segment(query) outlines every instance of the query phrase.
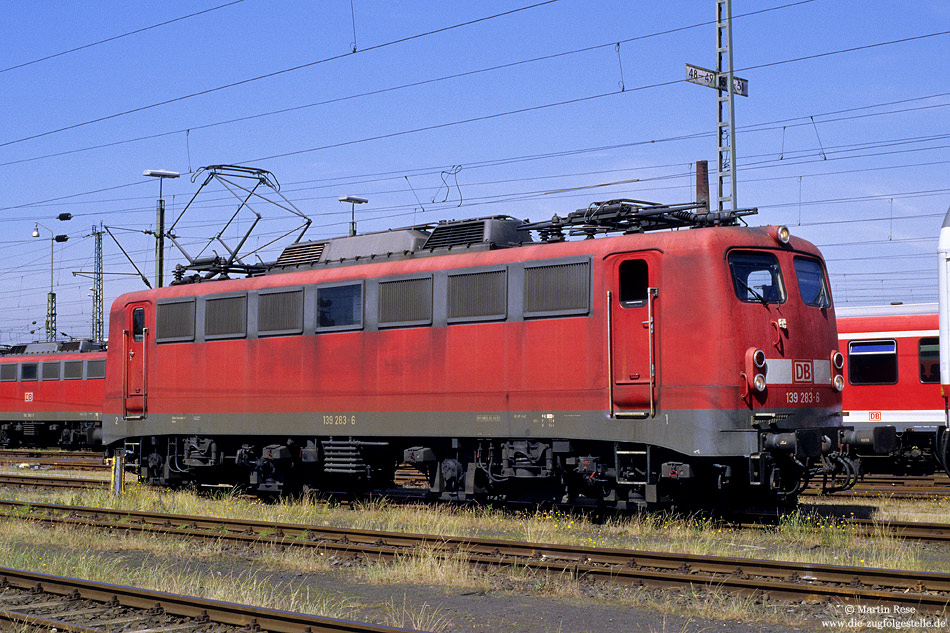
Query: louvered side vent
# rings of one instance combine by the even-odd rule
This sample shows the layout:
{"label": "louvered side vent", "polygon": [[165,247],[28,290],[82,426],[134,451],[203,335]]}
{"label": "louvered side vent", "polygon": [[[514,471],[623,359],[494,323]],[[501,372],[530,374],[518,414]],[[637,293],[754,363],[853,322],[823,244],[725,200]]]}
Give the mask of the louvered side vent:
{"label": "louvered side vent", "polygon": [[205,334],[207,338],[222,338],[243,337],[246,332],[246,296],[208,299],[206,303],[205,320]]}
{"label": "louvered side vent", "polygon": [[43,380],[58,380],[60,377],[60,362],[46,362],[41,364],[41,374]]}
{"label": "louvered side vent", "polygon": [[60,343],[58,349],[59,352],[76,352],[81,351],[81,341],[74,341],[62,342]]}
{"label": "louvered side vent", "polygon": [[432,249],[477,244],[485,241],[485,221],[474,221],[435,227],[423,246],[424,249]]}
{"label": "louvered side vent", "polygon": [[79,360],[74,361],[65,361],[64,366],[63,379],[81,379],[83,372],[83,361]]}
{"label": "louvered side vent", "polygon": [[590,283],[589,262],[584,262],[525,267],[524,281],[524,310],[526,316],[559,316],[571,314],[586,314],[589,309]]}
{"label": "louvered side vent", "polygon": [[285,248],[277,260],[276,265],[281,266],[290,266],[304,264],[311,264],[319,261],[326,246],[326,242],[307,242],[294,244]]}
{"label": "louvered side vent", "polygon": [[157,332],[156,341],[161,342],[169,342],[190,341],[194,339],[195,331],[195,299],[183,301],[166,303],[159,303],[157,307]]}
{"label": "louvered side vent", "polygon": [[89,360],[87,363],[87,378],[92,379],[100,379],[105,378],[106,368],[106,360]]}

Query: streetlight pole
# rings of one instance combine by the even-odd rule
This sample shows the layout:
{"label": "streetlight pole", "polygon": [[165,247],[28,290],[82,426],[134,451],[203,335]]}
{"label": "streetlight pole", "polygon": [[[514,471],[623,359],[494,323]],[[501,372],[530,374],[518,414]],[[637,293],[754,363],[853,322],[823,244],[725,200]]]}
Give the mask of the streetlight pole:
{"label": "streetlight pole", "polygon": [[341,202],[347,202],[351,203],[351,219],[349,231],[349,236],[356,236],[355,206],[355,204],[363,204],[368,203],[368,199],[355,196],[341,196],[337,198]]}
{"label": "streetlight pole", "polygon": [[[56,309],[56,295],[54,291],[54,246],[56,242],[64,242],[68,241],[68,235],[55,235],[53,231],[39,222],[35,222],[35,226],[32,234],[33,238],[40,237],[40,227],[50,232],[51,236],[51,257],[50,280],[50,290],[48,296],[46,323],[46,338],[47,342],[55,342],[56,338],[56,322],[57,318]],[[66,214],[62,214],[59,219],[67,219]]]}
{"label": "streetlight pole", "polygon": [[143,175],[147,177],[154,177],[159,178],[160,184],[160,194],[156,204],[156,228],[155,232],[156,242],[156,260],[155,287],[163,287],[164,242],[164,236],[165,232],[164,223],[165,212],[162,188],[164,179],[169,178],[178,178],[181,173],[167,170],[144,170]]}

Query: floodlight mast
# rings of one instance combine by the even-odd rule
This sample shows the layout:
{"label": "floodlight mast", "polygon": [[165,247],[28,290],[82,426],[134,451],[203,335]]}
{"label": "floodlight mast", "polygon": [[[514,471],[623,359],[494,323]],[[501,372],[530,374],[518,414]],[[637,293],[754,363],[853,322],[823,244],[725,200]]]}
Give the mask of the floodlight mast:
{"label": "floodlight mast", "polygon": [[338,201],[351,203],[351,220],[349,232],[349,236],[356,236],[355,205],[356,204],[363,204],[368,203],[368,199],[356,196],[346,195],[348,196],[339,196]]}
{"label": "floodlight mast", "polygon": [[156,242],[156,262],[155,287],[163,287],[164,242],[164,202],[162,192],[162,187],[164,179],[169,178],[178,178],[181,173],[168,170],[143,170],[143,176],[159,178],[160,184],[160,194],[156,206],[156,228],[155,232]]}

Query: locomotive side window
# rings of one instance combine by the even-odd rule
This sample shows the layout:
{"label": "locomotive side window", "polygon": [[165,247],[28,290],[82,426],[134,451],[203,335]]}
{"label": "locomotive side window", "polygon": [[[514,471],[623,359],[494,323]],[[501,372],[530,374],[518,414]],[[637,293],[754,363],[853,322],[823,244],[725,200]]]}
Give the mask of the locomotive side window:
{"label": "locomotive side window", "polygon": [[11,381],[17,381],[17,364],[13,363],[8,363],[6,364],[0,365],[0,381],[6,382]]}
{"label": "locomotive side window", "polygon": [[505,270],[483,272],[452,274],[447,275],[447,322],[478,321],[506,318],[507,313],[507,274]]}
{"label": "locomotive side window", "polygon": [[920,381],[923,383],[940,383],[939,360],[939,337],[927,337],[919,339],[918,354],[920,373]]}
{"label": "locomotive side window", "polygon": [[228,297],[208,299],[205,306],[205,338],[240,338],[246,335],[246,309],[247,299],[245,295],[235,297]]}
{"label": "locomotive side window", "polygon": [[590,289],[589,261],[572,263],[535,266],[524,266],[524,313],[525,317],[564,316],[574,314],[585,314],[589,313]]}
{"label": "locomotive side window", "polygon": [[106,361],[103,359],[99,359],[95,360],[91,360],[87,361],[86,374],[87,379],[101,379],[105,378],[106,366]]}
{"label": "locomotive side window", "polygon": [[807,305],[826,309],[831,304],[830,297],[825,281],[825,276],[823,268],[820,262],[816,260],[796,257],[794,263],[799,288],[802,300]]}
{"label": "locomotive side window", "polygon": [[132,326],[133,340],[140,343],[143,339],[144,331],[144,308],[137,308],[133,311],[132,320]]}
{"label": "locomotive side window", "polygon": [[777,259],[773,254],[764,252],[738,251],[731,251],[728,257],[728,261],[737,298],[744,302],[765,304],[770,303],[783,303],[786,299],[784,285],[781,270]]}
{"label": "locomotive side window", "polygon": [[362,285],[358,283],[328,287],[321,287],[317,289],[318,330],[358,329],[362,326],[363,310]]}
{"label": "locomotive side window", "polygon": [[853,341],[849,343],[849,380],[851,384],[895,384],[898,380],[897,349],[896,340],[872,340],[870,341]]}
{"label": "locomotive side window", "polygon": [[194,340],[195,332],[195,300],[189,300],[157,304],[156,329],[156,342],[181,342]]}
{"label": "locomotive side window", "polygon": [[636,307],[644,305],[647,299],[649,283],[647,262],[643,260],[629,260],[621,263],[619,267],[619,297],[621,304],[625,307]]}
{"label": "locomotive side window", "polygon": [[42,380],[58,380],[60,377],[60,362],[45,362],[41,364],[41,372]]}
{"label": "locomotive side window", "polygon": [[65,361],[64,363],[63,378],[68,380],[73,379],[81,379],[83,375],[83,361],[79,360],[74,361]]}
{"label": "locomotive side window", "polygon": [[32,381],[37,379],[37,363],[24,363],[20,366],[21,370],[20,373],[20,377],[21,381]]}
{"label": "locomotive side window", "polygon": [[298,290],[260,293],[258,304],[258,331],[260,335],[293,334],[301,334],[303,327],[303,290]]}
{"label": "locomotive side window", "polygon": [[391,327],[396,326],[427,325],[432,323],[432,277],[409,279],[379,282],[379,325]]}

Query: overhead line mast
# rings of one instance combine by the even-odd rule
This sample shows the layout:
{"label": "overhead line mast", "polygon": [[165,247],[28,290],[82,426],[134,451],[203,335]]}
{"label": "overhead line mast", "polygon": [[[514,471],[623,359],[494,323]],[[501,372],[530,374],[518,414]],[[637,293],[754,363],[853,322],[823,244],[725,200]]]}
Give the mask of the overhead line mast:
{"label": "overhead line mast", "polygon": [[731,0],[716,0],[717,10],[717,70],[713,71],[687,64],[687,81],[714,88],[718,91],[717,99],[718,109],[717,135],[718,153],[717,180],[717,208],[720,213],[728,208],[734,211],[738,209],[736,187],[736,156],[735,152],[734,95],[748,96],[748,84],[746,80],[735,77],[733,73]]}

